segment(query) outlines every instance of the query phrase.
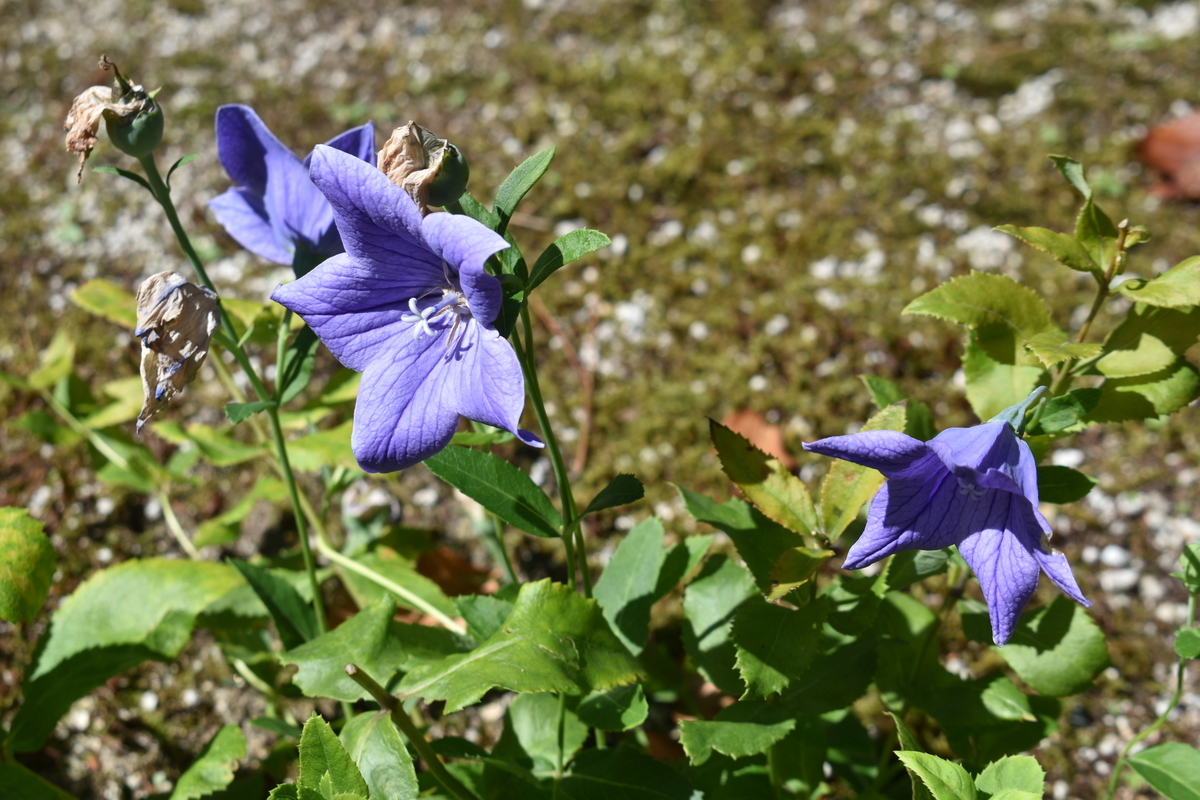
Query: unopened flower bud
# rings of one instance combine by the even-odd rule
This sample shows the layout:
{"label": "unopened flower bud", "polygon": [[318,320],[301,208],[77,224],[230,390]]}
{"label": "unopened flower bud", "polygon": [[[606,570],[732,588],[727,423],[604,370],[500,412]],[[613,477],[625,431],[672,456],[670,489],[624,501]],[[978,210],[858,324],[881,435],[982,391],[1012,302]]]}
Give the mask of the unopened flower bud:
{"label": "unopened flower bud", "polygon": [[210,339],[218,323],[218,296],[209,289],[193,285],[177,273],[166,271],[152,276],[141,284],[137,293],[138,320],[134,333],[142,342],[141,372],[144,392],[144,404],[137,420],[138,434],[146,421],[166,404],[169,399],[195,378],[208,352]]}
{"label": "unopened flower bud", "polygon": [[90,87],[74,99],[65,123],[67,151],[78,154],[77,181],[81,179],[84,166],[96,143],[100,121],[103,117],[110,138],[121,151],[136,158],[146,157],[160,144],[163,131],[163,117],[161,108],[142,86],[132,84],[119,71],[114,63],[102,55],[99,67],[115,72],[114,87],[96,86]]}
{"label": "unopened flower bud", "polygon": [[426,215],[430,206],[443,206],[459,198],[464,192],[469,176],[469,167],[460,150],[446,140],[440,139],[411,120],[407,125],[397,128],[378,155],[379,167],[391,181],[405,190]]}

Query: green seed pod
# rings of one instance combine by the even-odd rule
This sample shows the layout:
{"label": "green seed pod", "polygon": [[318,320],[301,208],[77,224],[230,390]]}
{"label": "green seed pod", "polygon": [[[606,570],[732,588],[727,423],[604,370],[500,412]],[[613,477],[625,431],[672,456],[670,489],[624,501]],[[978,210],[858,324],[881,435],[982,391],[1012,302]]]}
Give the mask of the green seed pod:
{"label": "green seed pod", "polygon": [[121,151],[135,158],[143,158],[151,154],[161,143],[164,127],[164,119],[161,107],[154,100],[146,98],[145,107],[130,120],[123,120],[119,114],[107,110],[104,114],[106,129],[112,143]]}
{"label": "green seed pod", "polygon": [[440,169],[428,187],[430,205],[442,207],[457,200],[464,194],[469,178],[469,165],[459,149],[447,141],[441,154]]}

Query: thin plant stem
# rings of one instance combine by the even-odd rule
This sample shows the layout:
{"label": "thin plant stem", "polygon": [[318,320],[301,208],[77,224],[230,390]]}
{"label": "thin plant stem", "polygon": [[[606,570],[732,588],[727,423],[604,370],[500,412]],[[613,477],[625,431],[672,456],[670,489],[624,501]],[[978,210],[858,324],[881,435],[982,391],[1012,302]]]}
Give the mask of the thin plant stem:
{"label": "thin plant stem", "polygon": [[[323,600],[317,575],[294,474],[291,468],[277,407],[272,405],[266,409],[277,456],[291,502],[306,571],[312,588],[313,600],[319,630],[322,634],[328,629]],[[179,219],[168,188],[161,178],[152,153],[140,159],[153,195],[163,210],[182,250],[191,263],[202,283],[212,291],[216,290]],[[222,345],[229,349],[243,369],[255,392],[262,401],[272,401],[272,397],[263,384],[238,339],[230,317],[223,311],[219,314],[221,329],[224,334]]]}
{"label": "thin plant stem", "polygon": [[369,675],[353,664],[347,664],[345,668],[346,673],[374,698],[381,708],[388,712],[393,723],[411,742],[435,779],[446,791],[459,800],[478,800],[477,796],[447,771],[439,756],[434,751],[429,741],[404,711],[402,704]]}
{"label": "thin plant stem", "polygon": [[[1124,769],[1129,766],[1127,759],[1132,748],[1164,725],[1172,711],[1179,705],[1184,689],[1187,658],[1181,655],[1176,670],[1176,688],[1167,706],[1154,722],[1138,734],[1125,746],[1113,768],[1112,775],[1105,800],[1112,800],[1118,788],[1120,776]],[[1189,597],[1185,628],[1191,628],[1195,625],[1197,606],[1197,595],[1192,593]]]}
{"label": "thin plant stem", "polygon": [[188,538],[172,507],[170,499],[166,492],[160,489],[156,494],[162,509],[163,516],[167,527],[181,547],[193,560],[200,560],[200,554],[193,542]]}
{"label": "thin plant stem", "polygon": [[557,753],[555,775],[555,789],[557,794],[558,786],[563,776],[564,766],[566,695],[560,692],[557,713]]}
{"label": "thin plant stem", "polygon": [[513,585],[520,585],[520,581],[516,573],[503,539],[503,523],[497,515],[491,512],[488,512],[489,521],[492,529],[490,536],[495,541],[495,548],[499,553],[509,579]]}

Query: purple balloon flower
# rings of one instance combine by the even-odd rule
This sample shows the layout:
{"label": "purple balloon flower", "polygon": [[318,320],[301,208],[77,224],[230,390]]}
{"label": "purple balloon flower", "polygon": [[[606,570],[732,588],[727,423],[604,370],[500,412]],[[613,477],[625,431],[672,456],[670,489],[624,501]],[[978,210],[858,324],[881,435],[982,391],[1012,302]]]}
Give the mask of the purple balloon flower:
{"label": "purple balloon flower", "polygon": [[[312,154],[302,160],[274,136],[251,108],[243,105],[224,105],[217,110],[216,121],[218,157],[229,175],[239,185],[210,201],[209,205],[221,225],[242,246],[269,261],[295,267],[299,277],[326,257],[345,252],[329,203],[308,176]],[[371,165],[375,164],[374,125],[368,123],[343,133],[328,142],[328,146],[347,153]]]}
{"label": "purple balloon flower", "polygon": [[1048,549],[1049,525],[1038,509],[1037,465],[1029,447],[1007,421],[995,420],[975,427],[946,429],[926,443],[895,431],[873,431],[828,438],[804,445],[805,449],[879,470],[888,479],[871,503],[865,531],[849,551],[843,568],[856,570],[904,549],[938,550],[954,544],[979,578],[991,615],[994,642],[1002,646],[1010,637],[1022,610],[1034,592],[1042,570],[1070,597],[1085,606],[1091,605],[1081,593],[1064,555]]}
{"label": "purple balloon flower", "polygon": [[439,212],[423,217],[408,194],[371,165],[330,147],[317,146],[312,158],[311,178],[329,200],[347,252],[327,260],[301,279],[277,288],[271,298],[300,315],[343,364],[363,374],[356,407],[352,444],[358,463],[368,472],[391,472],[416,464],[447,446],[461,416],[510,431],[527,444],[540,448],[541,440],[517,427],[524,404],[524,380],[514,349],[493,327],[503,299],[500,282],[484,270],[485,260],[509,246],[502,237],[469,217]]}

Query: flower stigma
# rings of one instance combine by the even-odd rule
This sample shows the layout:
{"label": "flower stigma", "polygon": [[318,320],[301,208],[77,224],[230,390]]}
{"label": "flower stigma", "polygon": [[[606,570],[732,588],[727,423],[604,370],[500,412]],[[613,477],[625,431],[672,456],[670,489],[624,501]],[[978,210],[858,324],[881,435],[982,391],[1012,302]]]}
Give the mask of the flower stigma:
{"label": "flower stigma", "polygon": [[414,338],[423,335],[434,336],[435,332],[430,325],[430,321],[448,312],[453,313],[454,319],[447,342],[447,347],[451,344],[462,317],[469,317],[471,313],[465,295],[453,289],[445,288],[441,300],[423,309],[419,307],[417,298],[410,298],[408,305],[411,313],[402,315],[401,321],[413,325]]}

